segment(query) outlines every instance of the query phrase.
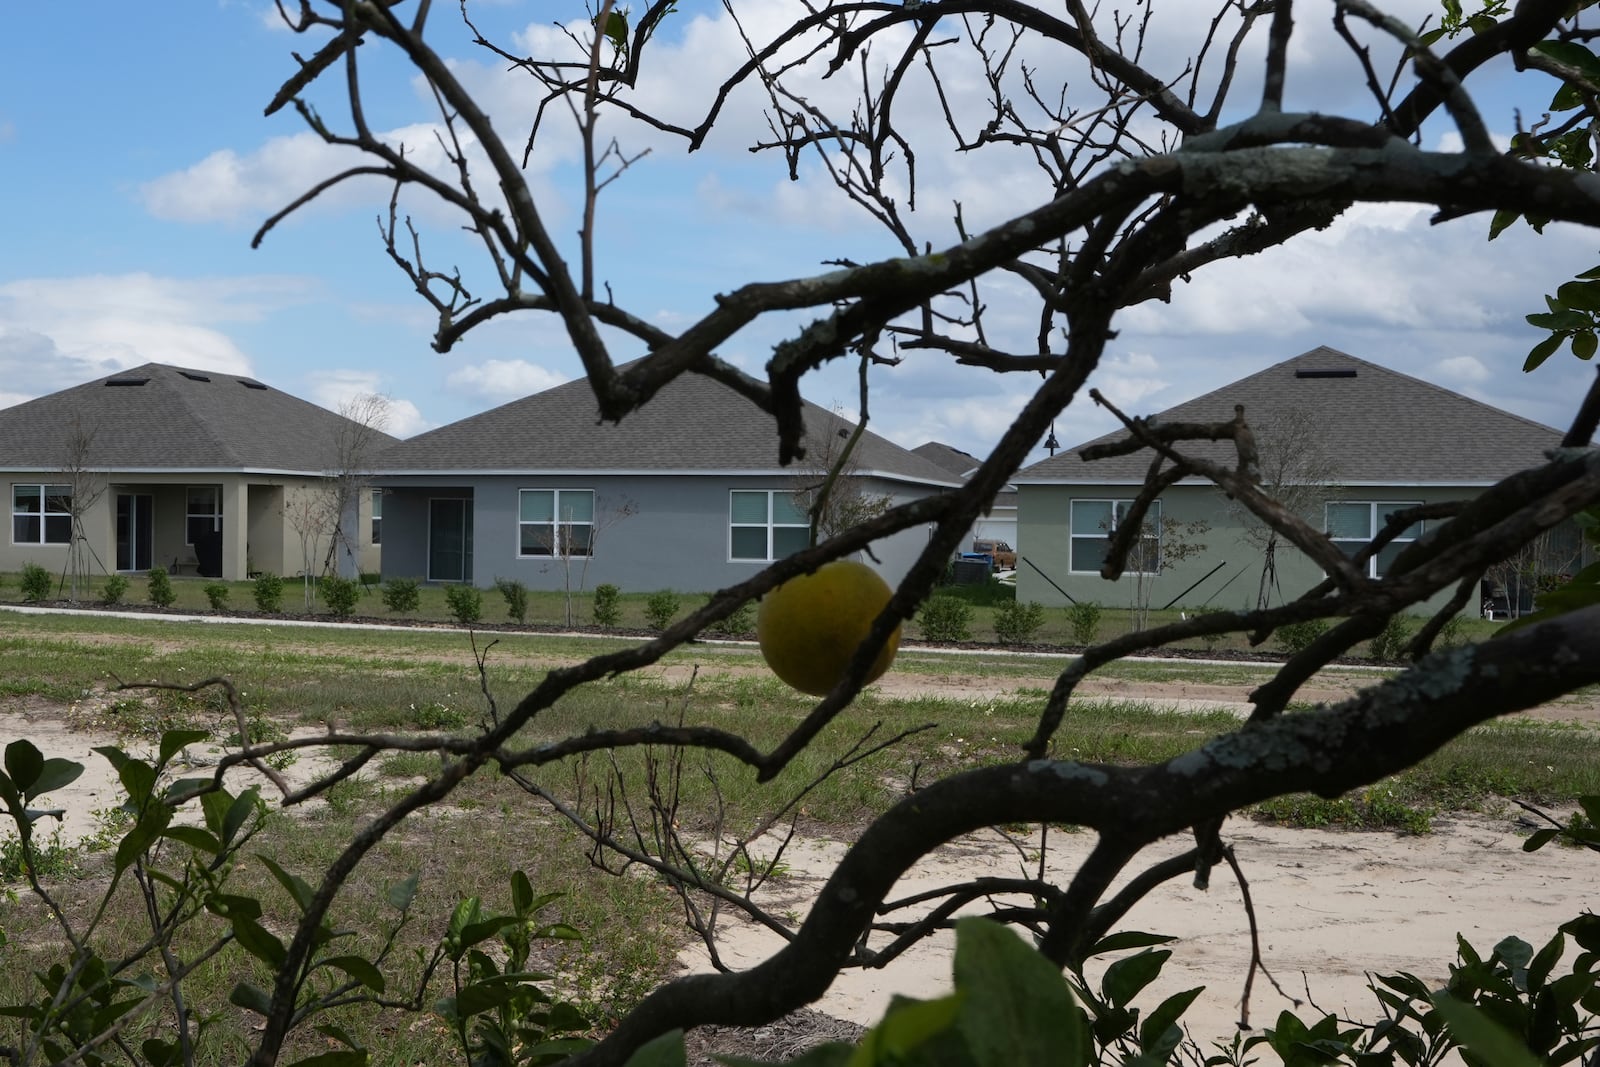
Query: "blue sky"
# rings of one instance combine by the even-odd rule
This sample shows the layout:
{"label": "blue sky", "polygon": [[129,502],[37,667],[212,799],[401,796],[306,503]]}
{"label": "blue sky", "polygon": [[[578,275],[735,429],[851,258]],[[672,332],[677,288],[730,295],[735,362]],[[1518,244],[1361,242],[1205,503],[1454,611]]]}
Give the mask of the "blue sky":
{"label": "blue sky", "polygon": [[[0,404],[10,404],[148,360],[248,373],[332,408],[356,392],[382,392],[392,399],[391,431],[407,436],[574,377],[580,369],[554,319],[530,317],[495,324],[443,356],[431,351],[432,316],[384,256],[375,225],[389,192],[376,184],[349,187],[278,228],[254,251],[249,238],[263,219],[338,165],[289,109],[267,119],[261,111],[295,61],[321,43],[289,33],[258,0],[191,0],[151,6],[84,0],[68,19],[59,5],[9,4],[0,35]],[[1431,227],[1424,209],[1398,205],[1358,208],[1337,225],[1284,249],[1200,273],[1173,300],[1127,312],[1095,384],[1136,411],[1156,410],[1323,343],[1556,426],[1563,425],[1594,371],[1563,352],[1533,376],[1519,371],[1537,333],[1522,321],[1558,283],[1600,260],[1596,235],[1556,227],[1541,238],[1520,227],[1488,245],[1482,217]],[[749,155],[743,145],[762,130],[758,98],[735,98],[722,134],[693,156],[665,137],[610,124],[629,151],[652,150],[602,196],[599,273],[621,302],[671,328],[704,315],[718,290],[823,271],[825,259],[889,256],[898,250],[811,169],[789,183],[780,159]],[[979,454],[991,444],[1032,386],[921,353],[873,374],[873,428],[909,447],[934,438]],[[732,31],[717,5],[687,2],[656,43],[663,66],[645,91],[656,105],[685,119],[698,113],[732,58]],[[994,220],[1029,192],[1026,173],[938,159],[941,130],[932,107],[905,120],[927,131],[917,224],[936,246],[950,241],[949,202],[960,198],[970,221]],[[453,3],[435,4],[434,37],[516,145],[532,100],[530,85],[469,44]],[[371,44],[361,50],[372,123],[411,145],[427,145],[432,114],[396,57]],[[1350,107],[1350,72],[1308,3],[1296,7],[1303,50],[1289,84],[1291,108]],[[471,6],[487,33],[527,51],[559,39],[554,19],[582,20],[581,4],[499,0]],[[549,197],[551,226],[573,248],[577,189],[571,133],[557,130],[530,170],[536,191]],[[482,278],[481,266],[438,206],[408,199],[431,264]],[[1491,70],[1478,88],[1490,129],[1509,134],[1516,106],[1532,121],[1550,90]],[[756,372],[793,321],[761,324],[721,353]],[[841,366],[814,379],[807,396],[824,405],[855,408],[853,372]],[[1085,399],[1056,428],[1064,445],[1087,439],[1111,426]],[[1152,44],[1152,59],[1180,52],[1194,17],[1181,12]],[[1028,309],[1007,320],[1003,288],[990,295],[998,329],[1026,337]],[[332,123],[344,118],[333,80],[312,95]],[[789,0],[769,0],[753,9],[775,24]],[[1432,9],[1424,0],[1395,5],[1409,21]],[[1427,135],[1436,144],[1453,136],[1442,124]],[[640,354],[618,337],[617,360]]]}

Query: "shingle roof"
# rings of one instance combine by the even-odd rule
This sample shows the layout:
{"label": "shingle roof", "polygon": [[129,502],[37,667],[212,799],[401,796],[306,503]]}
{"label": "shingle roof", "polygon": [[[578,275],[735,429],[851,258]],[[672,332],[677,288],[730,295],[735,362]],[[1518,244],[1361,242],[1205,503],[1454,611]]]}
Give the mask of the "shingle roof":
{"label": "shingle roof", "polygon": [[[651,401],[618,423],[601,422],[588,381],[581,378],[405,440],[382,453],[376,463],[381,473],[444,472],[595,473],[795,473],[778,466],[776,434],[772,417],[726,386],[700,375],[684,374],[662,389]],[[858,446],[856,472],[941,487],[960,483],[948,471],[867,430]],[[806,442],[821,442],[828,434],[847,435],[852,425],[818,405],[805,402]],[[808,455],[827,455],[828,451],[808,444]]]}
{"label": "shingle roof", "polygon": [[[85,465],[100,470],[282,471],[315,474],[335,465],[337,435],[350,421],[335,413],[241,375],[150,363],[0,410],[0,470],[57,470],[68,463],[76,426],[94,431]],[[377,434],[378,449],[396,440],[386,434]]]}
{"label": "shingle roof", "polygon": [[964,478],[980,465],[980,460],[968,453],[941,442],[927,442],[911,450],[915,454],[927,459],[943,468]]}
{"label": "shingle roof", "polygon": [[[1234,404],[1244,404],[1246,421],[1269,419],[1274,413],[1303,412],[1321,421],[1322,446],[1333,468],[1331,479],[1341,484],[1482,484],[1496,481],[1541,460],[1543,452],[1558,445],[1562,433],[1553,429],[1327,347],[1319,347],[1159,413],[1158,421],[1224,421],[1233,417]],[[1142,482],[1152,456],[1147,450],[1086,463],[1077,454],[1087,445],[1122,439],[1121,429],[1023,469],[1014,480],[1024,484],[1107,482],[1126,484]],[[1179,450],[1232,465],[1235,455],[1231,442],[1185,442]]]}

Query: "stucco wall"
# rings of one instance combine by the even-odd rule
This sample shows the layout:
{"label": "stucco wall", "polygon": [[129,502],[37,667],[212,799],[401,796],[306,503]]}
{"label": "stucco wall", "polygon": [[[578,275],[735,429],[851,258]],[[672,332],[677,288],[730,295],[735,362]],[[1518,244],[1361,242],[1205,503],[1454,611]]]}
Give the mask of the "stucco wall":
{"label": "stucco wall", "polygon": [[[730,491],[734,489],[788,489],[782,478],[739,478],[704,476],[600,477],[465,477],[442,479],[384,477],[383,573],[385,577],[426,577],[429,498],[470,495],[472,502],[473,550],[471,582],[484,588],[498,578],[517,579],[534,589],[587,588],[609,582],[630,593],[669,589],[685,592],[709,592],[742,581],[759,571],[766,563],[730,559]],[[587,489],[596,492],[596,527],[593,556],[588,559],[519,558],[518,490],[522,489]],[[891,582],[901,578],[927,542],[928,531],[919,527],[876,544],[877,567]],[[897,501],[911,498],[902,487],[869,483],[867,492],[889,493]]]}
{"label": "stucco wall", "polygon": [[[1185,525],[1198,520],[1208,525],[1206,531],[1187,535],[1192,542],[1204,544],[1206,549],[1148,579],[1149,607],[1161,608],[1177,597],[1176,608],[1212,607],[1231,610],[1256,607],[1265,560],[1260,545],[1246,536],[1247,521],[1240,508],[1212,487],[1179,485],[1167,491],[1161,498],[1163,517]],[[1072,500],[1132,499],[1134,487],[1043,486],[1021,485],[1019,536],[1028,563],[1019,564],[1018,597],[1050,606],[1068,604],[1068,598],[1127,608],[1136,594],[1137,580],[1128,574],[1112,583],[1093,573],[1072,573],[1069,564],[1069,521]],[[1453,487],[1357,487],[1330,490],[1326,499],[1347,502],[1427,503],[1471,497],[1481,489]],[[1297,597],[1322,580],[1322,570],[1296,549],[1280,542],[1275,555],[1277,584],[1269,602],[1276,604]],[[1324,508],[1319,504],[1304,518],[1319,530],[1324,525]],[[1448,598],[1447,590],[1413,611],[1429,610],[1442,606]],[[1466,610],[1475,615],[1479,606],[1474,598]]]}

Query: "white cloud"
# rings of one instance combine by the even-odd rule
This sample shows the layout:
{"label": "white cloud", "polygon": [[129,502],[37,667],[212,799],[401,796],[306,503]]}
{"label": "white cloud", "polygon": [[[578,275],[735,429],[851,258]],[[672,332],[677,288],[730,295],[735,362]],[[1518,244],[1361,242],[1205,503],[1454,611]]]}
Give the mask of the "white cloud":
{"label": "white cloud", "polygon": [[1437,361],[1435,368],[1442,382],[1451,388],[1458,390],[1467,385],[1477,385],[1488,381],[1491,375],[1489,370],[1480,359],[1472,356],[1457,356]]}
{"label": "white cloud", "polygon": [[[1097,389],[1126,414],[1135,415],[1148,413],[1142,409],[1149,407],[1145,400],[1162,394],[1172,383],[1164,374],[1158,359],[1147,353],[1131,352],[1124,354],[1114,354],[1104,358],[1089,384]],[[1163,402],[1160,407],[1171,406]]]}
{"label": "white cloud", "polygon": [[362,398],[373,396],[381,397],[383,417],[379,429],[395,437],[408,437],[434,427],[413,402],[396,398],[386,390],[384,376],[376,372],[351,369],[331,369],[307,374],[309,400],[332,411],[345,413],[347,406]]}
{"label": "white cloud", "polygon": [[509,360],[491,359],[479,364],[463,366],[451,372],[446,379],[447,388],[458,393],[497,403],[507,401],[547,390],[568,381],[568,377],[525,360]]}
{"label": "white cloud", "polygon": [[156,362],[228,373],[253,374],[252,361],[220,326],[258,322],[272,311],[304,300],[307,290],[305,280],[289,277],[177,278],[135,273],[58,278],[24,279],[0,284],[0,376],[14,392],[19,384],[36,396],[145,362]]}

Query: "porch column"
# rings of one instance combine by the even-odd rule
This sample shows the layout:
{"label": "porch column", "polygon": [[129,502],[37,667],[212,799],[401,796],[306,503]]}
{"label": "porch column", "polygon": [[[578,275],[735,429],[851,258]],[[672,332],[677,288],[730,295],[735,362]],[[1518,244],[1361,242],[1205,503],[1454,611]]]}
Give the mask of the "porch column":
{"label": "porch column", "polygon": [[224,580],[241,581],[247,578],[249,517],[248,510],[248,483],[243,477],[226,479],[222,486],[222,576]]}

